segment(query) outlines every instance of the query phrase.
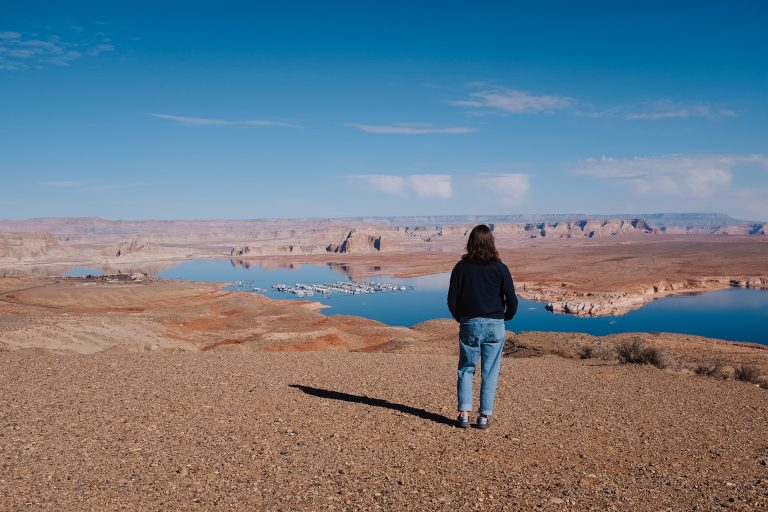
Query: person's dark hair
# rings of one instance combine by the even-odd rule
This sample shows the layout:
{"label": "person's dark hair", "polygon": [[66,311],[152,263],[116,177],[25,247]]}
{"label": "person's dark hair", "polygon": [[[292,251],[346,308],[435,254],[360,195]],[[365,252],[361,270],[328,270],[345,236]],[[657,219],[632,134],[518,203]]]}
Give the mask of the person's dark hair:
{"label": "person's dark hair", "polygon": [[466,248],[467,252],[461,259],[475,263],[488,263],[500,261],[499,255],[496,249],[492,232],[488,226],[481,224],[473,228],[468,239]]}

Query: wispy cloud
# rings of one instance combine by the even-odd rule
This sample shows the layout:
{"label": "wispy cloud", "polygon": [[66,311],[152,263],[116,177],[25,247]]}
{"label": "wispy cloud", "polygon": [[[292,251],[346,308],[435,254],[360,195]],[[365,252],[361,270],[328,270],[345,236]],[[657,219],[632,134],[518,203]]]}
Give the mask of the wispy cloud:
{"label": "wispy cloud", "polygon": [[686,103],[676,102],[669,100],[657,100],[639,105],[639,108],[631,108],[623,117],[629,120],[660,120],[682,118],[709,118],[732,117],[737,115],[735,111],[730,109],[707,103]]}
{"label": "wispy cloud", "polygon": [[507,205],[518,205],[524,201],[530,189],[530,175],[522,173],[503,173],[499,174],[479,174],[476,178],[479,184],[485,188],[492,194],[498,197],[501,201]]}
{"label": "wispy cloud", "polygon": [[535,94],[528,91],[507,88],[479,82],[467,85],[475,90],[469,94],[469,98],[461,100],[450,100],[448,104],[469,108],[470,113],[481,115],[494,113],[501,114],[517,114],[550,112],[565,109],[573,105],[575,100],[566,96],[551,94]]}
{"label": "wispy cloud", "polygon": [[77,181],[46,181],[41,183],[41,185],[52,187],[63,188],[74,188],[82,186],[81,182]]}
{"label": "wispy cloud", "polygon": [[374,125],[368,124],[350,123],[349,126],[368,133],[385,134],[422,135],[435,134],[462,134],[471,133],[477,131],[475,128],[459,126],[455,127],[442,127],[424,123],[405,123],[385,125]]}
{"label": "wispy cloud", "polygon": [[174,115],[158,113],[149,113],[150,116],[170,121],[183,126],[233,126],[237,125],[256,126],[268,126],[292,128],[298,127],[292,123],[281,121],[257,119],[232,120],[213,118],[206,118]]}
{"label": "wispy cloud", "polygon": [[675,154],[651,157],[613,158],[604,156],[599,158],[588,158],[581,161],[571,170],[574,174],[624,182],[637,194],[663,194],[681,197],[709,198],[729,188],[732,182],[734,167],[751,165],[768,169],[768,156],[762,155]]}
{"label": "wispy cloud", "polygon": [[431,197],[449,199],[453,196],[452,176],[443,174],[416,174],[405,176],[373,174],[360,174],[356,175],[349,175],[348,178],[360,182],[376,191],[405,197],[410,191],[421,197]]}
{"label": "wispy cloud", "polygon": [[580,116],[598,118],[622,118],[628,120],[647,120],[652,121],[691,118],[724,118],[738,116],[736,111],[713,103],[701,102],[691,102],[675,101],[667,99],[661,99],[624,106],[619,106],[601,109],[585,104],[574,113]]}
{"label": "wispy cloud", "polygon": [[100,35],[97,41],[85,40],[76,42],[63,40],[60,36],[54,35],[42,38],[37,36],[26,37],[19,32],[4,31],[0,33],[0,70],[17,70],[50,66],[65,66],[85,56],[95,56],[115,50],[108,35]]}
{"label": "wispy cloud", "polygon": [[540,94],[518,89],[513,89],[482,82],[467,83],[467,87],[475,90],[465,99],[448,101],[447,104],[468,108],[467,113],[480,116],[494,114],[508,115],[513,114],[530,114],[563,111],[585,117],[612,117],[630,120],[660,120],[690,118],[719,118],[732,117],[738,115],[735,110],[709,102],[697,102],[675,101],[668,99],[661,99],[621,106],[605,107],[597,106],[573,97],[556,94]]}
{"label": "wispy cloud", "polygon": [[626,119],[630,121],[659,121],[667,119],[712,118],[733,117],[738,115],[737,111],[712,103],[675,101],[667,99],[647,101],[633,105],[622,106],[599,109],[584,105],[575,113],[580,116],[589,117],[602,117]]}

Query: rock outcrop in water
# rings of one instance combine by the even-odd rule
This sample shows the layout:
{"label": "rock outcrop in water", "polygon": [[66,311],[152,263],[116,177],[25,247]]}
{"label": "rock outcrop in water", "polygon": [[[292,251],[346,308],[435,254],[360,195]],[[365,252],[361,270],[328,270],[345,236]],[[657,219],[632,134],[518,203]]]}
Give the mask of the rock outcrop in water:
{"label": "rock outcrop in water", "polygon": [[696,293],[734,287],[768,289],[768,276],[754,276],[741,278],[721,277],[675,281],[662,280],[652,285],[619,292],[583,292],[549,286],[540,286],[527,283],[518,283],[519,295],[528,300],[547,302],[546,308],[552,312],[586,316],[611,316],[622,315],[637,309],[654,300],[665,296],[684,293]]}

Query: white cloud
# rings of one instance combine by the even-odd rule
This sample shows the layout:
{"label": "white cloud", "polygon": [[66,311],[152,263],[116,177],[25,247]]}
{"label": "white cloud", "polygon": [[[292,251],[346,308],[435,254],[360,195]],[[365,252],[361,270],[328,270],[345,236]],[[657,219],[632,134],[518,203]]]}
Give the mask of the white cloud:
{"label": "white cloud", "polygon": [[408,176],[408,183],[419,196],[425,197],[452,198],[452,176],[443,174],[416,174]]}
{"label": "white cloud", "polygon": [[51,65],[65,66],[85,55],[96,56],[105,52],[113,51],[114,48],[109,39],[102,36],[98,42],[88,41],[73,42],[63,41],[60,36],[52,35],[45,39],[35,38],[26,38],[18,32],[5,31],[0,33],[0,70],[16,70],[32,68],[40,68]]}
{"label": "white cloud", "polygon": [[549,112],[568,108],[574,104],[574,100],[568,97],[550,94],[538,95],[522,90],[510,89],[482,83],[469,84],[478,90],[471,93],[469,99],[449,101],[450,104],[458,106],[469,107],[474,114],[495,113],[512,114]]}
{"label": "white cloud", "polygon": [[211,118],[191,117],[157,113],[150,113],[149,116],[171,121],[184,126],[226,126],[237,125],[260,126],[291,127],[289,128],[297,127],[297,125],[291,123],[280,121],[255,119],[237,120],[230,120]]}
{"label": "white cloud", "polygon": [[530,175],[522,173],[504,173],[500,174],[481,174],[477,176],[477,180],[483,187],[488,189],[493,194],[501,198],[504,203],[510,205],[516,205],[522,203],[526,197],[530,189]]}
{"label": "white cloud", "polygon": [[475,132],[476,128],[464,127],[440,127],[429,124],[421,123],[407,123],[387,125],[375,125],[354,123],[350,123],[349,126],[368,133],[385,134],[425,135],[428,134],[463,134]]}
{"label": "white cloud", "polygon": [[451,198],[453,193],[451,176],[443,174],[417,174],[404,176],[373,174],[359,174],[347,176],[353,180],[358,181],[377,191],[395,195],[404,196],[411,192],[421,197],[433,197],[446,199]]}
{"label": "white cloud", "polygon": [[614,158],[604,156],[600,158],[588,158],[579,162],[573,169],[574,174],[626,182],[638,194],[663,194],[686,198],[706,199],[722,193],[730,188],[733,176],[733,168],[737,166],[750,165],[768,168],[768,155],[726,155],[708,154],[678,155],[674,154],[654,157]]}

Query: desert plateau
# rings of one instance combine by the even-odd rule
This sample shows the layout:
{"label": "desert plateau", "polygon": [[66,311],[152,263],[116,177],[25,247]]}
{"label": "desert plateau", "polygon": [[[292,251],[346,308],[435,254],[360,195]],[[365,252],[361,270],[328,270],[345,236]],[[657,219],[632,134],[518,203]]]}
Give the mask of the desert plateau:
{"label": "desert plateau", "polygon": [[[491,432],[459,431],[453,424],[451,381],[458,352],[456,322],[445,317],[402,328],[355,316],[323,314],[321,300],[280,300],[228,288],[226,283],[165,279],[155,273],[182,258],[221,259],[276,268],[322,262],[359,281],[382,273],[415,277],[449,270],[461,254],[466,225],[396,229],[361,223],[333,228],[338,244],[316,254],[262,254],[277,241],[288,246],[319,234],[318,222],[268,236],[261,232],[197,235],[141,232],[129,239],[122,233],[83,237],[75,220],[65,230],[46,224],[46,235],[5,234],[4,277],[0,278],[0,357],[2,396],[0,423],[0,490],[7,509],[80,509],[246,508],[268,510],[455,509],[713,509],[759,510],[768,506],[768,440],[765,436],[768,344],[734,342],[676,333],[644,332],[594,336],[576,332],[508,331],[499,394],[501,410]],[[513,270],[520,296],[547,302],[551,310],[586,315],[619,314],[666,295],[731,287],[765,287],[768,270],[768,241],[762,234],[666,233],[638,221],[596,221],[606,233],[557,237],[498,236],[501,255]],[[64,268],[100,266],[106,274],[66,277]]]}

